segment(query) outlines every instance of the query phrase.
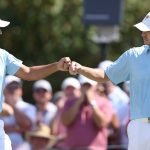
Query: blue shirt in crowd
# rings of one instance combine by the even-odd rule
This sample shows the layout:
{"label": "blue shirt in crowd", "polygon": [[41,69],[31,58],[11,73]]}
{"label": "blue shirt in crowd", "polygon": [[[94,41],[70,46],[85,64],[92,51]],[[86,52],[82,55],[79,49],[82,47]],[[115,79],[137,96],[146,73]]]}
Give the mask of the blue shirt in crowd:
{"label": "blue shirt in crowd", "polygon": [[22,62],[23,61],[19,60],[12,55],[10,54],[6,51],[2,49],[0,49],[0,112],[2,111],[3,95],[3,91],[5,76],[8,74],[13,75],[17,72],[20,67],[22,63]]}
{"label": "blue shirt in crowd", "polygon": [[105,69],[105,71],[108,77],[113,83],[117,84],[121,82],[128,81],[129,79],[130,83],[130,109],[131,119],[135,119],[140,118],[150,117],[150,50],[148,45],[142,45],[144,46],[132,48],[123,53],[114,63]]}

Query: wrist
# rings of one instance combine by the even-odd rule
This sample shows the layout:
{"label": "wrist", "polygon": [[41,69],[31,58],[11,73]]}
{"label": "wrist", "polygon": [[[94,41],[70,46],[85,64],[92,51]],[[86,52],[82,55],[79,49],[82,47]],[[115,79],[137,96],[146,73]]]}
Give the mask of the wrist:
{"label": "wrist", "polygon": [[61,71],[60,67],[59,66],[59,62],[55,62],[54,64],[56,69],[56,71]]}
{"label": "wrist", "polygon": [[82,74],[83,70],[83,66],[82,65],[78,68],[77,73],[78,74]]}

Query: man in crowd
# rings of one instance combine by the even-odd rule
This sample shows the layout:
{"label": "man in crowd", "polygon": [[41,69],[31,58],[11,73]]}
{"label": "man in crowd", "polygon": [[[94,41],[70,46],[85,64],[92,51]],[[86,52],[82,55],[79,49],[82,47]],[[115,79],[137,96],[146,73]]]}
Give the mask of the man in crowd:
{"label": "man in crowd", "polygon": [[50,127],[54,118],[55,118],[57,112],[57,108],[56,105],[55,105],[51,102],[52,96],[52,87],[50,83],[46,80],[40,80],[36,81],[33,85],[33,98],[35,102],[36,108],[36,114],[35,119],[36,117],[36,122],[37,124],[42,123],[48,125]]}
{"label": "man in crowd", "polygon": [[60,147],[58,147],[64,150],[87,150],[91,149],[92,150],[106,150],[107,146],[107,131],[106,127],[107,127],[111,120],[112,115],[111,108],[109,101],[106,100],[102,98],[97,97],[95,90],[96,86],[96,82],[93,81],[86,78],[82,76],[79,80],[81,84],[81,96],[76,98],[70,99],[67,100],[62,115],[62,121],[66,128],[67,136]]}
{"label": "man in crowd", "polygon": [[10,106],[12,108],[13,112],[14,113],[9,115],[9,116],[2,117],[0,118],[4,121],[5,125],[4,125],[6,133],[8,134],[12,142],[12,149],[15,150],[22,144],[24,143],[24,141],[23,134],[27,131],[31,129],[32,129],[33,125],[35,122],[35,117],[34,119],[35,114],[35,110],[34,106],[24,101],[23,102],[22,94],[23,96],[22,84],[21,79],[17,77],[9,75],[10,76],[6,76],[5,81],[4,96],[6,104]]}

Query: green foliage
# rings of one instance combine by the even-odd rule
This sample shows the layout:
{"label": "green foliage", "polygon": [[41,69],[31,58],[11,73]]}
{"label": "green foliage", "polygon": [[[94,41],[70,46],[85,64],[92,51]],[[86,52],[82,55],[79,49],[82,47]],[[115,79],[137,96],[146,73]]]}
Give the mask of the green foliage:
{"label": "green foliage", "polygon": [[[100,54],[99,50],[99,46],[91,41],[89,34],[91,30],[91,27],[87,27],[83,25],[82,19],[82,15],[83,9],[81,0],[72,0],[70,1],[62,0],[0,0],[0,17],[11,22],[10,26],[6,29],[3,30],[3,36],[0,41],[1,47],[7,50],[14,55],[20,59],[24,60],[24,64],[29,65],[27,66],[49,63],[59,60],[61,57],[68,56],[77,61],[83,64],[88,66],[95,67],[99,62]],[[121,39],[119,43],[114,43],[110,44],[108,48],[109,52],[109,59],[115,59],[125,50],[131,47],[136,46],[140,46],[142,42],[138,31],[132,27],[134,23],[141,21],[141,20],[149,10],[149,0],[141,1],[143,0],[125,0],[125,6],[126,4],[123,23],[121,26]],[[55,89],[59,89],[60,82],[67,76],[70,74],[62,73],[56,73],[48,78],[52,83]],[[31,89],[30,84],[26,85],[26,87],[30,87],[27,89]]]}

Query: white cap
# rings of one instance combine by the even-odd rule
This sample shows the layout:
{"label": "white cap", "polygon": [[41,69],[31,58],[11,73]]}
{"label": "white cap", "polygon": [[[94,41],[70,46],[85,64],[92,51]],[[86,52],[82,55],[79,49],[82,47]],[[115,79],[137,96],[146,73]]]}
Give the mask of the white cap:
{"label": "white cap", "polygon": [[100,68],[105,69],[113,63],[113,62],[109,60],[105,60],[103,61],[98,64],[98,68]]}
{"label": "white cap", "polygon": [[0,27],[5,27],[9,25],[10,23],[11,22],[5,21],[0,19]]}
{"label": "white cap", "polygon": [[52,91],[52,87],[50,83],[51,82],[49,82],[46,80],[40,80],[36,81],[33,85],[33,90],[41,88],[47,90],[48,91]]}
{"label": "white cap", "polygon": [[138,28],[140,31],[145,31],[143,32],[150,31],[150,11],[146,16],[142,21],[142,22],[139,23],[134,25],[134,27]]}
{"label": "white cap", "polygon": [[90,79],[82,75],[79,75],[78,78],[81,85],[82,85],[86,83],[90,84],[91,85],[96,85],[97,83],[97,82]]}
{"label": "white cap", "polygon": [[5,77],[5,87],[9,84],[13,82],[16,82],[21,83],[21,79],[17,77],[12,75],[9,75]]}
{"label": "white cap", "polygon": [[63,91],[65,89],[69,86],[71,86],[77,89],[80,89],[80,85],[79,81],[75,78],[71,77],[69,77],[64,80],[63,81],[61,87]]}

